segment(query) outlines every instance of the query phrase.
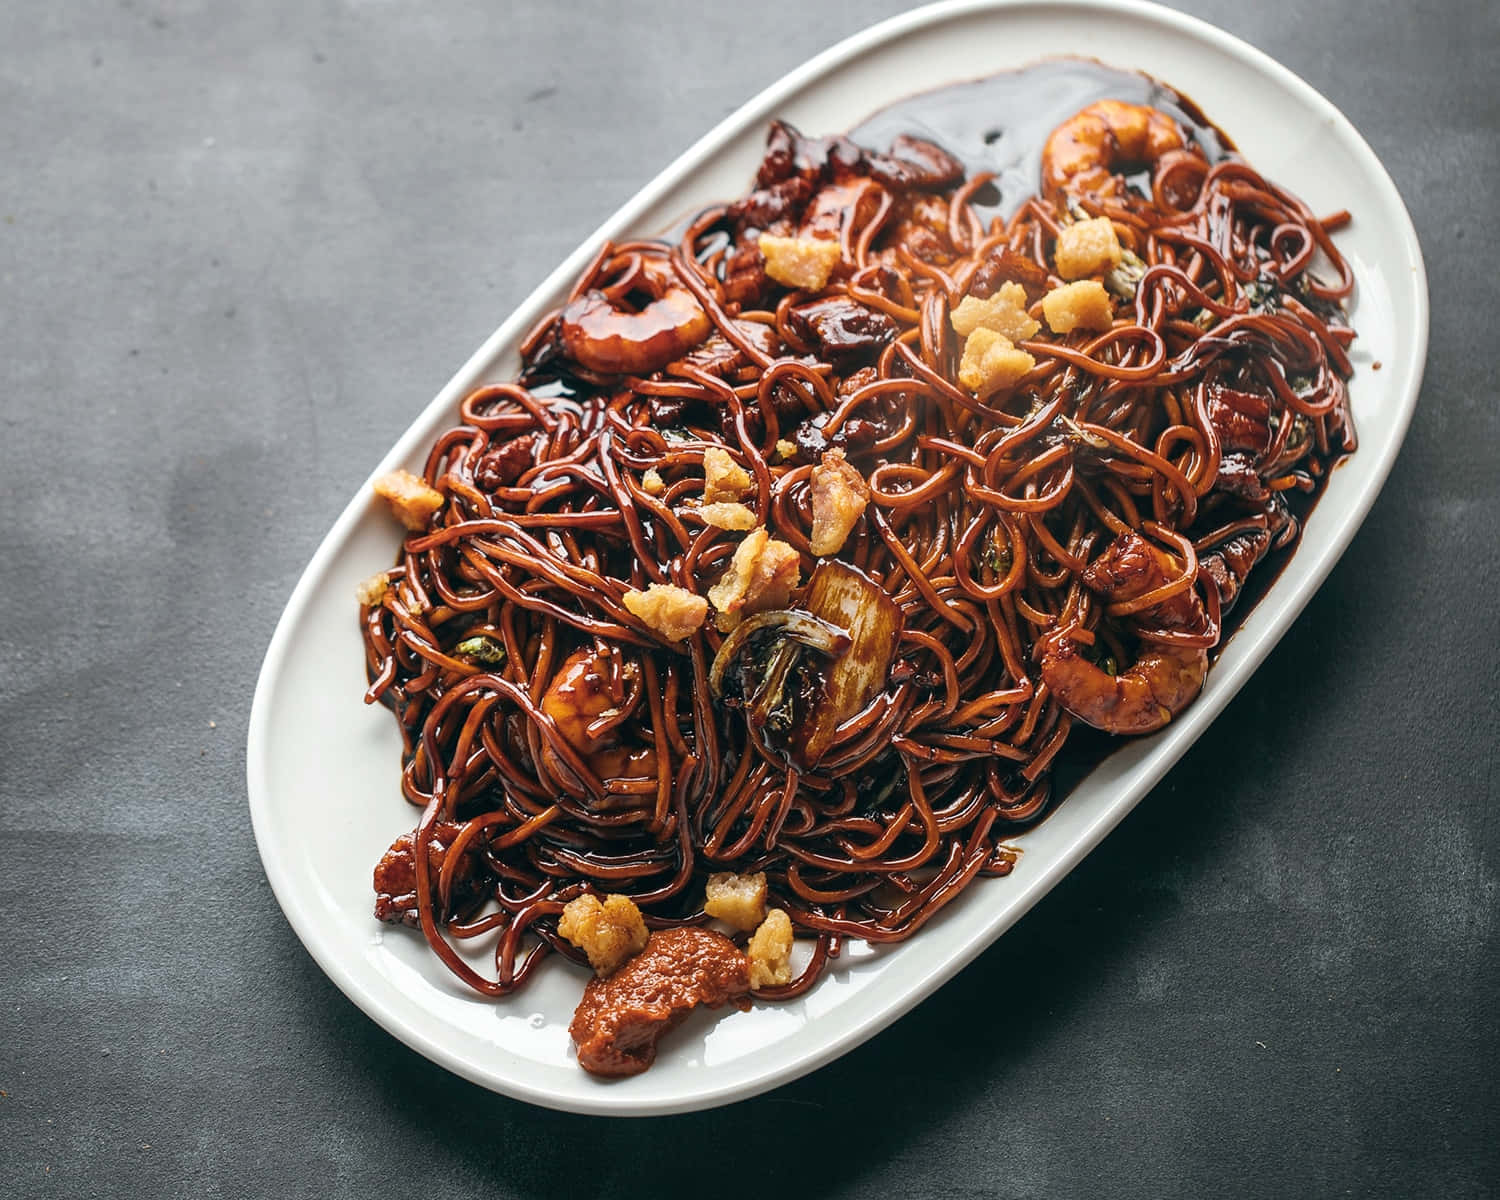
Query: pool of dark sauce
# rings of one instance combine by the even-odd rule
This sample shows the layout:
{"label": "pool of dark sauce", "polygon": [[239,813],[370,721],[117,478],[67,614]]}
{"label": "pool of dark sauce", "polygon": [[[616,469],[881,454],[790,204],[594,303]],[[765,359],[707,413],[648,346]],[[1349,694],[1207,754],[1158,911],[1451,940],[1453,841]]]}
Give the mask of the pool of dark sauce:
{"label": "pool of dark sauce", "polygon": [[[976,194],[973,207],[986,223],[996,216],[1009,217],[1025,200],[1039,192],[1041,151],[1048,136],[1056,127],[1095,100],[1113,99],[1155,107],[1173,116],[1201,147],[1210,162],[1219,162],[1233,152],[1233,145],[1188,98],[1147,75],[1111,68],[1094,60],[1078,58],[1048,59],[1023,68],[946,86],[905,97],[880,110],[847,132],[859,146],[887,151],[895,137],[904,134],[932,140],[963,163],[969,175],[990,171],[996,177],[992,185]],[[1133,183],[1149,187],[1149,176],[1143,172]]]}

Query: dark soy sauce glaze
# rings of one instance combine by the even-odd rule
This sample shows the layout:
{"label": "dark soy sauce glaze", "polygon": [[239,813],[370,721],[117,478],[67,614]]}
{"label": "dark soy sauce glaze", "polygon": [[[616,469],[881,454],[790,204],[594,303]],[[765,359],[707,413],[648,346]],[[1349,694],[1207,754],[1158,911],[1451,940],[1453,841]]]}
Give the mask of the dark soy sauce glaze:
{"label": "dark soy sauce glaze", "polygon": [[[940,87],[900,99],[850,129],[847,136],[858,145],[885,152],[899,134],[929,139],[963,162],[968,175],[991,172],[995,180],[975,193],[971,203],[983,221],[1008,217],[1040,189],[1042,147],[1054,129],[1091,103],[1108,98],[1153,107],[1172,115],[1213,164],[1236,155],[1232,139],[1210,122],[1193,100],[1143,73],[1112,68],[1089,58],[1056,58],[991,76]],[[1051,769],[1051,799],[1034,818],[1017,829],[1037,824],[1125,740],[1078,721]],[[1209,654],[1215,662],[1228,641],[1276,581],[1301,539],[1296,537],[1287,547],[1270,553],[1251,570],[1233,608],[1223,617],[1221,641]],[[1330,468],[1312,494],[1284,495],[1298,524],[1304,522],[1326,486]],[[1150,195],[1149,170],[1142,170],[1126,180]]]}
{"label": "dark soy sauce glaze", "polygon": [[[886,151],[901,133],[931,140],[961,161],[969,175],[992,172],[996,179],[974,197],[974,208],[986,223],[996,216],[1009,217],[1025,200],[1039,192],[1041,152],[1048,137],[1056,127],[1096,100],[1112,99],[1154,107],[1173,116],[1196,141],[1210,162],[1219,162],[1234,152],[1231,140],[1208,121],[1194,102],[1148,75],[1111,68],[1092,59],[1061,58],[908,96],[878,111],[849,131],[850,140],[867,148]],[[1125,176],[1131,183],[1150,185],[1146,171],[1137,177]]]}

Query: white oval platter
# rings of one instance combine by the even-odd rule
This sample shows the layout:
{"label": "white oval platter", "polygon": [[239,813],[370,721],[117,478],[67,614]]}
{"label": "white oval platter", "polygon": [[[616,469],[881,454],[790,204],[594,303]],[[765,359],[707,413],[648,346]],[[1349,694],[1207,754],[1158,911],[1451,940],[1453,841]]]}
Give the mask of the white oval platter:
{"label": "white oval platter", "polygon": [[566,1028],[584,982],[577,969],[553,960],[520,994],[497,1004],[469,993],[440,966],[413,931],[384,928],[371,917],[371,866],[414,815],[398,793],[399,737],[389,711],[361,703],[365,680],[354,593],[357,582],[392,562],[399,534],[362,488],[329,532],[298,583],[271,641],[255,694],[248,736],[248,791],[254,830],[268,878],[291,924],[320,966],[361,1009],[409,1046],[467,1079],[528,1102],[580,1112],[645,1116],[710,1107],[763,1091],[822,1065],[880,1030],[952,977],[1038,901],[1115,826],[1215,718],[1288,628],[1351,539],[1387,476],[1416,404],[1426,352],[1428,307],[1420,249],[1400,196],[1374,154],[1348,121],[1310,86],[1255,49],[1195,19],[1130,0],[1075,3],[943,3],[871,27],[813,59],[746,104],[672,164],[561,265],[469,360],[375,470],[420,466],[430,439],[452,422],[460,398],[477,384],[514,375],[520,336],[565,293],[603,238],[664,230],[686,213],[743,192],[759,160],[768,119],[783,116],[808,133],[841,132],[901,96],[1061,54],[1082,55],[1152,74],[1194,99],[1260,171],[1298,193],[1319,213],[1350,208],[1356,221],[1337,238],[1357,277],[1355,377],[1350,392],[1361,448],[1335,472],[1289,565],[1224,650],[1199,701],[1161,734],[1122,746],[1037,827],[1013,840],[1024,851],[1013,875],[975,884],[910,942],[877,952],[856,944],[804,999],[692,1020],[668,1039],[654,1068],[641,1076],[606,1084],[587,1075],[576,1064]]}

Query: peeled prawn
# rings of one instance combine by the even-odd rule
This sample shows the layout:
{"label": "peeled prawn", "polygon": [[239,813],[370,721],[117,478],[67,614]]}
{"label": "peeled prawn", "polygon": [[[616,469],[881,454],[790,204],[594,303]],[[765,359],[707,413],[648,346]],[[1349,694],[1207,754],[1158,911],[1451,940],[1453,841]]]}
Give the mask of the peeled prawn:
{"label": "peeled prawn", "polygon": [[[1038,659],[1043,683],[1066,710],[1092,726],[1117,735],[1140,735],[1160,729],[1192,702],[1202,689],[1209,664],[1205,648],[1162,644],[1146,644],[1130,667],[1113,676],[1085,658],[1070,626],[1050,632],[1039,641]],[[1122,533],[1082,576],[1086,585],[1110,601],[1129,601],[1166,585],[1181,574],[1171,559],[1136,533]],[[1201,630],[1206,626],[1206,613],[1194,589],[1188,588],[1137,615],[1164,629]]]}
{"label": "peeled prawn", "polygon": [[667,266],[647,260],[643,265],[633,289],[651,297],[647,303],[633,311],[601,289],[590,289],[563,308],[558,325],[560,344],[565,354],[585,368],[603,374],[646,375],[676,361],[708,338],[713,329],[711,320],[691,292],[680,284]]}
{"label": "peeled prawn", "polygon": [[[578,753],[600,781],[656,775],[657,757],[653,748],[633,748],[621,745],[613,731],[622,706],[627,702],[627,693],[639,685],[639,668],[633,663],[625,663],[621,669],[618,689],[613,685],[609,657],[593,649],[581,649],[566,659],[545,691],[540,706],[544,714],[553,720],[561,737]],[[551,747],[544,744],[542,756],[550,772],[566,781],[575,775]]]}
{"label": "peeled prawn", "polygon": [[1056,128],[1047,139],[1042,152],[1041,165],[1043,194],[1062,205],[1067,197],[1106,194],[1121,190],[1116,173],[1152,165],[1169,151],[1184,149],[1186,143],[1180,127],[1169,115],[1151,107],[1114,100],[1101,100],[1089,105]]}

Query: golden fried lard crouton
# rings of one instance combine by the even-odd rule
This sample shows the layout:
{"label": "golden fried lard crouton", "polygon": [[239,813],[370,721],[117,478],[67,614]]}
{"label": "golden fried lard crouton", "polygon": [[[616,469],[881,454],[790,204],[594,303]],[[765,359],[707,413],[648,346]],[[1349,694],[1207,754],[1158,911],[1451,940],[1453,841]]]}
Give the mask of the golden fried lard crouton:
{"label": "golden fried lard crouton", "polygon": [[746,470],[737,464],[727,450],[719,447],[710,447],[704,454],[705,483],[704,502],[709,503],[724,501],[738,501],[750,491],[753,485],[752,477]]}
{"label": "golden fried lard crouton", "polygon": [[750,533],[737,547],[729,567],[720,579],[709,591],[708,598],[717,611],[716,623],[721,631],[731,630],[744,616],[769,609],[785,607],[800,577],[800,559],[796,550],[785,542],[771,538],[762,526]]}
{"label": "golden fried lard crouton", "polygon": [[788,984],[792,977],[790,954],[793,944],[793,926],[787,913],[781,909],[772,909],[751,937],[746,951],[749,968],[751,990]]}
{"label": "golden fried lard crouton", "polygon": [[766,913],[767,883],[764,872],[745,875],[726,872],[709,875],[706,888],[705,912],[713,918],[724,921],[738,930],[748,932],[755,929],[764,920]]}
{"label": "golden fried lard crouton", "polygon": [[643,591],[633,589],[625,593],[623,600],[625,608],[668,641],[682,641],[702,626],[708,612],[707,600],[686,589],[674,585],[653,583]]}
{"label": "golden fried lard crouton", "polygon": [[810,542],[812,553],[821,556],[837,553],[842,547],[867,506],[870,495],[869,486],[861,473],[847,461],[842,450],[834,448],[824,452],[820,464],[811,471],[811,486],[812,524]]}
{"label": "golden fried lard crouton", "polygon": [[1109,296],[1103,285],[1098,280],[1083,280],[1056,287],[1043,298],[1043,311],[1049,328],[1054,332],[1064,334],[1080,329],[1102,332],[1109,330],[1113,322],[1113,311]]}
{"label": "golden fried lard crouton", "polygon": [[586,954],[596,973],[602,977],[610,974],[633,955],[645,948],[648,934],[642,915],[632,899],[618,894],[610,894],[602,901],[591,892],[575,898],[565,906],[558,927],[559,934]]}
{"label": "golden fried lard crouton", "polygon": [[829,277],[841,259],[841,247],[838,241],[806,237],[783,237],[763,233],[757,242],[765,263],[766,276],[787,287],[808,291],[818,291],[825,287]]}
{"label": "golden fried lard crouton", "polygon": [[394,470],[377,477],[373,485],[374,493],[385,501],[399,521],[409,530],[420,531],[427,528],[432,517],[444,504],[444,496],[421,478],[405,470]]}
{"label": "golden fried lard crouton", "polygon": [[1106,216],[1077,222],[1062,229],[1056,243],[1054,259],[1057,272],[1064,280],[1076,280],[1108,271],[1121,261],[1123,251],[1112,223]]}
{"label": "golden fried lard crouton", "polygon": [[1013,342],[1033,337],[1039,330],[1040,324],[1028,314],[1025,289],[1020,283],[1005,282],[996,292],[984,300],[971,295],[965,297],[952,312],[950,318],[954,330],[965,338],[979,328],[985,328],[1001,334]]}
{"label": "golden fried lard crouton", "polygon": [[980,327],[969,335],[966,341],[959,369],[959,382],[980,397],[1012,387],[1035,366],[1035,360],[1028,352],[1015,348],[1008,338],[991,330]]}

